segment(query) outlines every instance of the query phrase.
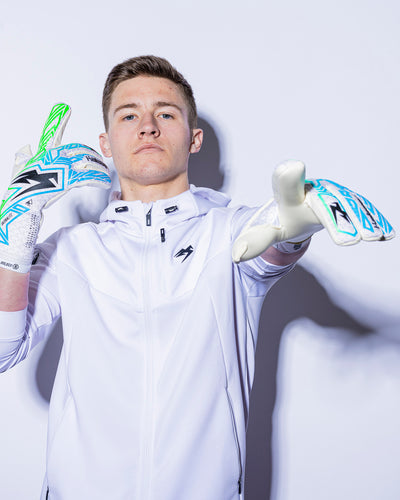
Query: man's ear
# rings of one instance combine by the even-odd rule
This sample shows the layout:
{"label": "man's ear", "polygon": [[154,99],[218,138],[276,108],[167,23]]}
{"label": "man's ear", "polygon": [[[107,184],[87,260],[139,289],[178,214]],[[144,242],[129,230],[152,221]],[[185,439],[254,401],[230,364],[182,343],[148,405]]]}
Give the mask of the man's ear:
{"label": "man's ear", "polygon": [[103,156],[108,158],[112,157],[112,156],[108,135],[106,132],[99,134],[99,143]]}
{"label": "man's ear", "polygon": [[195,153],[199,152],[203,141],[203,130],[201,129],[193,129],[192,134],[192,139],[189,150],[190,153]]}

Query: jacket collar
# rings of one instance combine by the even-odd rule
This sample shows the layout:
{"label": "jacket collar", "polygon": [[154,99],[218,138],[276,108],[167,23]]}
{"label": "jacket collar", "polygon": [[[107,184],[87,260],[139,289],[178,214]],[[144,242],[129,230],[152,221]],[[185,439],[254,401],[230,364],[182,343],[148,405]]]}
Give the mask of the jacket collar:
{"label": "jacket collar", "polygon": [[225,207],[230,203],[230,198],[224,194],[208,188],[198,188],[191,184],[188,190],[172,198],[159,200],[151,203],[144,203],[140,201],[125,201],[120,199],[120,193],[116,192],[113,193],[109,204],[100,216],[100,221],[121,221],[127,223],[133,222],[146,225],[146,216],[151,210],[151,215],[152,223],[161,223],[174,224],[197,216],[206,214],[211,208],[220,207]]}

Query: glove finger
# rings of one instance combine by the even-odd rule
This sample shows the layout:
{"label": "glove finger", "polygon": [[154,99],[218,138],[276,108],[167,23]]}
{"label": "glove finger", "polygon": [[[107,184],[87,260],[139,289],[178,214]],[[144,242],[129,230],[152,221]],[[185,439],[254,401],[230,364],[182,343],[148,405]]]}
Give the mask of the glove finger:
{"label": "glove finger", "polygon": [[342,197],[338,198],[328,187],[325,180],[321,179],[311,179],[306,181],[306,202],[314,212],[320,221],[327,230],[334,242],[339,245],[349,245],[357,243],[361,238],[358,230],[351,217],[351,210],[344,206]]}
{"label": "glove finger", "polygon": [[53,106],[46,121],[39,141],[38,150],[34,157],[29,161],[27,162],[26,167],[30,165],[43,157],[48,149],[59,147],[63,134],[71,113],[71,108],[66,104],[60,103]]}
{"label": "glove finger", "polygon": [[382,230],[384,239],[386,240],[394,238],[396,233],[394,229],[387,219],[383,215],[370,201],[361,195],[357,195],[363,202],[364,205],[369,212],[371,214],[375,221]]}
{"label": "glove finger", "polygon": [[70,144],[59,148],[61,155],[60,161],[67,162],[69,167],[68,172],[67,189],[84,185],[103,187],[107,189],[111,184],[111,174],[108,167],[104,162],[102,156],[93,149],[87,146],[80,144]]}
{"label": "glove finger", "polygon": [[302,162],[295,160],[289,160],[279,165],[273,173],[272,182],[274,197],[280,207],[282,205],[292,206],[299,205],[304,201],[305,195],[304,187],[305,177],[305,166]]}
{"label": "glove finger", "polygon": [[72,144],[71,147],[65,147],[64,152],[65,156],[71,160],[71,165],[73,169],[77,171],[82,170],[86,170],[90,168],[96,170],[110,174],[108,166],[104,162],[103,157],[94,149],[84,145],[80,144]]}
{"label": "glove finger", "polygon": [[362,239],[368,241],[386,240],[394,237],[395,233],[393,228],[389,222],[373,204],[365,197],[343,186],[332,181],[324,181],[325,185],[340,199],[348,214],[350,214],[355,225]]}
{"label": "glove finger", "polygon": [[232,260],[236,263],[254,258],[260,255],[269,247],[278,241],[280,241],[281,235],[280,236],[281,230],[266,224],[261,226],[253,226],[248,229],[243,230],[239,237],[234,242],[232,248]]}
{"label": "glove finger", "polygon": [[86,185],[110,188],[111,180],[109,169],[104,163],[101,156],[93,149],[81,144],[69,144],[47,151],[42,159],[27,167],[14,178],[9,188],[11,194],[7,199],[7,203],[21,202],[28,199],[37,211],[47,205],[48,206],[67,190],[75,186]]}

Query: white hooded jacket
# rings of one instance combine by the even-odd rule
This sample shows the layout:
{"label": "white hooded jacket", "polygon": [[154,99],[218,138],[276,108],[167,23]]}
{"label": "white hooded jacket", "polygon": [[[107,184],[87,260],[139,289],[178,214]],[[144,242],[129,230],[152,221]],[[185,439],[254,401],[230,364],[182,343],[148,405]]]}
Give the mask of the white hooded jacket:
{"label": "white hooded jacket", "polygon": [[50,404],[49,415],[47,470],[41,499],[59,500],[243,500],[245,440],[259,316],[264,296],[273,283],[292,268],[270,265],[261,258],[237,265],[231,261],[231,244],[254,210],[244,207],[228,208],[229,199],[221,193],[191,186],[190,190],[170,199],[147,204],[113,200],[103,213],[99,224],[87,223],[60,230],[42,245],[31,274],[28,312],[0,313],[0,367],[4,371],[23,359],[34,346],[47,335],[53,322],[62,314],[64,342]]}

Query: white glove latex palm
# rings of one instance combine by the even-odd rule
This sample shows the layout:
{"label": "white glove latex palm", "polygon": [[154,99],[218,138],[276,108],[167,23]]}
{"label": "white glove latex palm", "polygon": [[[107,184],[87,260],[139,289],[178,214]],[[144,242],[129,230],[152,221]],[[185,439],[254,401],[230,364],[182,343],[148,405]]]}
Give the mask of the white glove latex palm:
{"label": "white glove latex palm", "polygon": [[0,266],[17,272],[25,273],[29,271],[42,217],[42,209],[48,206],[72,188],[85,185],[109,188],[111,184],[109,171],[102,158],[96,151],[89,147],[81,144],[75,143],[60,146],[62,136],[70,115],[71,111],[69,106],[63,103],[54,105],[45,124],[40,140],[37,153],[33,156],[29,145],[17,152],[10,186],[4,196],[0,209]]}
{"label": "white glove latex palm", "polygon": [[232,257],[235,263],[248,260],[262,254],[271,244],[284,251],[295,251],[300,248],[302,243],[317,231],[326,228],[335,243],[341,245],[351,245],[363,240],[367,241],[388,240],[395,236],[394,230],[390,224],[371,202],[364,197],[332,181],[321,179],[305,180],[305,165],[298,161],[288,161],[275,168],[272,180],[274,198],[258,210],[249,221],[233,244]]}

